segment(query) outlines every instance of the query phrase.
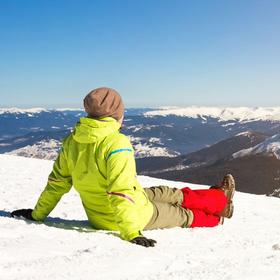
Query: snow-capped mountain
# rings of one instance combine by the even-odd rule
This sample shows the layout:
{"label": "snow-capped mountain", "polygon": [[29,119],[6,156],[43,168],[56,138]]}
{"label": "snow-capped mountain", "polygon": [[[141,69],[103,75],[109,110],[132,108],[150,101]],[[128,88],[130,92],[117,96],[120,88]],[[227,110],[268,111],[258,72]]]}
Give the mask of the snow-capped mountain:
{"label": "snow-capped mountain", "polygon": [[33,114],[37,114],[42,112],[46,112],[49,110],[42,108],[36,108],[22,109],[15,107],[11,107],[9,108],[0,108],[0,115],[3,114],[29,114],[30,118]]}
{"label": "snow-capped mountain", "polygon": [[150,116],[162,116],[173,115],[192,118],[213,118],[221,120],[219,121],[224,121],[237,120],[242,122],[251,121],[256,121],[260,120],[265,121],[265,120],[276,121],[280,121],[280,107],[218,107],[204,107],[192,106],[183,108],[179,107],[173,107],[169,108],[167,107],[156,110],[149,112],[147,112],[143,115]]}
{"label": "snow-capped mountain", "polygon": [[[46,183],[48,174],[51,170],[53,162],[49,161],[4,155],[0,155],[0,196],[1,200],[0,217],[0,279],[7,280],[51,279],[55,280],[72,279],[95,280],[108,279],[121,280],[125,279],[136,280],[160,279],[165,280],[203,279],[216,280],[241,280],[258,279],[275,280],[280,278],[280,221],[279,217],[280,207],[280,199],[258,195],[253,195],[237,192],[234,197],[235,208],[233,218],[229,220],[225,220],[224,224],[214,228],[196,228],[192,229],[178,228],[144,231],[144,235],[157,241],[155,248],[144,248],[122,240],[113,232],[92,229],[89,225],[79,197],[73,189],[63,197],[44,223],[30,222],[19,219],[10,218],[10,212],[16,209],[25,208],[33,208]],[[144,186],[166,185],[179,188],[187,186],[198,189],[207,187],[187,183],[169,181],[143,176],[139,176],[140,183]]]}
{"label": "snow-capped mountain", "polygon": [[249,148],[248,149],[244,149],[240,151],[233,154],[233,158],[235,158],[247,156],[251,155],[262,154],[274,156],[280,160],[280,134],[276,134],[257,145]]}
{"label": "snow-capped mountain", "polygon": [[[236,108],[230,110],[226,108],[200,107],[189,107],[184,109],[180,108],[170,110],[165,108],[159,111],[153,109],[145,108],[127,109],[125,115],[126,115],[123,129],[123,133],[129,136],[135,148],[137,157],[162,156],[172,156],[188,154],[194,152],[245,131],[257,131],[272,136],[280,131],[280,121],[276,120],[277,112],[277,108]],[[11,152],[23,148],[27,146],[34,151],[41,145],[40,141],[44,141],[44,145],[47,146],[47,141],[56,140],[61,142],[65,135],[62,131],[69,132],[80,118],[86,114],[81,110],[71,109],[66,109],[48,110],[39,108],[26,110],[13,108],[11,109],[2,109],[0,116],[0,153]],[[240,112],[243,112],[243,120],[248,116],[255,116],[251,121],[240,121]],[[180,116],[181,110],[191,113]],[[158,114],[158,112],[164,113],[164,116]],[[50,150],[53,144],[50,142]],[[258,122],[256,119],[258,115]]]}

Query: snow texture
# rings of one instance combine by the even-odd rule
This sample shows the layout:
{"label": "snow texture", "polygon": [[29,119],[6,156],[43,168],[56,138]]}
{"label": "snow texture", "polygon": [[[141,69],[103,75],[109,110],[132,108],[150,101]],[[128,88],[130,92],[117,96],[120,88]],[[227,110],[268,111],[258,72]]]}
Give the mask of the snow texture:
{"label": "snow texture", "polygon": [[15,114],[23,114],[30,113],[31,115],[29,116],[32,116],[32,114],[36,114],[39,113],[43,112],[58,111],[62,112],[65,111],[84,111],[83,109],[79,108],[60,108],[54,109],[36,108],[32,108],[24,109],[15,107],[12,107],[8,108],[0,108],[0,114],[8,113]]}
{"label": "snow texture", "polygon": [[143,115],[148,116],[162,116],[173,115],[194,118],[203,118],[207,117],[216,118],[222,121],[238,120],[243,122],[261,120],[280,121],[280,107],[253,107],[255,108],[247,107],[229,107],[225,108],[219,107],[206,107],[192,106],[181,108],[182,107],[160,108],[157,110],[147,112]]}
{"label": "snow texture", "polygon": [[[97,280],[102,279],[137,279],[141,280],[166,279],[182,280],[189,279],[225,280],[234,279],[260,279],[273,280],[280,279],[280,221],[279,217],[280,209],[280,199],[276,198],[246,194],[237,192],[235,196],[235,210],[234,217],[230,220],[226,220],[224,225],[213,228],[204,228],[188,229],[178,228],[148,231],[143,234],[158,241],[155,248],[144,248],[119,239],[115,232],[95,231],[88,224],[78,195],[72,190],[64,196],[45,223],[30,222],[20,219],[9,218],[10,211],[21,208],[32,208],[44,186],[52,166],[51,161],[4,155],[0,155],[0,267],[0,280],[50,279],[54,280],[69,279]],[[202,187],[184,183],[168,181],[141,176],[138,180],[145,186],[164,184],[175,187],[182,187],[188,185],[194,188]]]}
{"label": "snow texture", "polygon": [[57,157],[59,150],[61,146],[61,142],[57,140],[53,139],[49,139],[51,140],[42,140],[32,145],[28,145],[24,147],[5,153],[11,155],[15,155],[34,158],[45,159],[53,160]]}
{"label": "snow texture", "polygon": [[244,157],[244,156],[260,154],[272,155],[276,157],[276,158],[280,160],[280,134],[277,134],[267,139],[261,143],[253,147],[246,149],[244,149],[240,151],[233,154],[233,158]]}
{"label": "snow texture", "polygon": [[160,138],[153,137],[145,138],[130,136],[128,136],[133,145],[133,146],[135,153],[135,157],[138,158],[150,157],[157,156],[174,157],[178,155],[180,154],[177,152],[171,151],[166,148],[163,143],[162,143]]}
{"label": "snow texture", "polygon": [[38,108],[22,109],[14,107],[11,108],[0,108],[0,114],[8,113],[19,114],[29,113],[32,114],[44,112],[47,112],[47,110],[43,108]]}
{"label": "snow texture", "polygon": [[241,132],[235,135],[235,136],[239,136],[250,137],[248,138],[253,137],[251,136],[255,134],[251,131],[243,131],[245,132]]}

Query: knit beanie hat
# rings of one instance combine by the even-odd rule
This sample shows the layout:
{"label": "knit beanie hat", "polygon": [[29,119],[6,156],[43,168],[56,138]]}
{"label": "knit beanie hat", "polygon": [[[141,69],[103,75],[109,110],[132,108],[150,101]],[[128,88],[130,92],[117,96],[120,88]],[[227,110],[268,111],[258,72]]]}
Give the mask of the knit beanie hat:
{"label": "knit beanie hat", "polygon": [[118,92],[110,88],[102,87],[93,90],[87,94],[84,100],[84,106],[85,110],[88,114],[88,117],[94,118],[111,117],[119,121],[124,114],[124,105],[122,101],[121,97]]}

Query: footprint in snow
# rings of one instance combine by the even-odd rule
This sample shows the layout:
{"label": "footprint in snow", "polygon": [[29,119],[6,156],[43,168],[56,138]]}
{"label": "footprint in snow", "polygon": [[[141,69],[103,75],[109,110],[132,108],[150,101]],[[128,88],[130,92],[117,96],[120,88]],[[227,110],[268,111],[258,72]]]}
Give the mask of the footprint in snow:
{"label": "footprint in snow", "polygon": [[273,250],[277,250],[280,251],[280,244],[274,244],[272,247]]}

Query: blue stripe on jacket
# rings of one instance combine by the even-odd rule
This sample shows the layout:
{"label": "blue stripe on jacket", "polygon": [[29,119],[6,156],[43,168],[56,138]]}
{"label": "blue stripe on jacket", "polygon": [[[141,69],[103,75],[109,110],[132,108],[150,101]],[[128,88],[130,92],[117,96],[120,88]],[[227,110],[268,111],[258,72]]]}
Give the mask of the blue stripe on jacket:
{"label": "blue stripe on jacket", "polygon": [[115,150],[110,153],[107,158],[107,161],[109,159],[111,155],[121,152],[125,152],[125,151],[129,152],[133,152],[133,150],[129,148],[122,148]]}

